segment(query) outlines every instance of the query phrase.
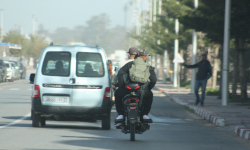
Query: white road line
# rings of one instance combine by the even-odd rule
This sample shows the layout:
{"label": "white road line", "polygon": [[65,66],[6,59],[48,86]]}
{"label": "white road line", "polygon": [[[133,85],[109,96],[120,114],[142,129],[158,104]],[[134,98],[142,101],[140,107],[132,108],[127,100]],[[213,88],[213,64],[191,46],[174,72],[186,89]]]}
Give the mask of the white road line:
{"label": "white road line", "polygon": [[26,115],[17,120],[14,121],[6,125],[2,126],[0,126],[0,129],[10,126],[14,125],[22,121],[31,116],[31,113],[30,113]]}
{"label": "white road line", "polygon": [[8,90],[21,90],[18,88],[11,88]]}

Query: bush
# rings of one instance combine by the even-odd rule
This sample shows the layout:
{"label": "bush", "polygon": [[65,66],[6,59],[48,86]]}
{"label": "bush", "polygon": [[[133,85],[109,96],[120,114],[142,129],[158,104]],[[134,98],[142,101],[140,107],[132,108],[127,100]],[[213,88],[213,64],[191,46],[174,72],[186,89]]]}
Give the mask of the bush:
{"label": "bush", "polygon": [[191,87],[191,85],[186,85],[185,87],[186,89],[190,89]]}
{"label": "bush", "polygon": [[190,80],[188,81],[180,81],[180,87],[185,87],[189,86],[190,89]]}
{"label": "bush", "polygon": [[[207,88],[206,90],[206,94],[209,96],[219,96],[220,94],[219,88]],[[201,89],[200,88],[200,90],[201,90]]]}

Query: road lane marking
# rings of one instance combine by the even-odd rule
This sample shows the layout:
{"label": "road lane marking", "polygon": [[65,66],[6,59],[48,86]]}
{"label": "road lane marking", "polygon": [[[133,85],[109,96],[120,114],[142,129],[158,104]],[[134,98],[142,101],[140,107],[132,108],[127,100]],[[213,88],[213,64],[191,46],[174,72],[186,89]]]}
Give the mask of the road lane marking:
{"label": "road lane marking", "polygon": [[6,125],[2,126],[0,126],[0,129],[10,126],[14,125],[22,121],[31,116],[31,113],[30,113],[28,114],[27,114],[19,119],[12,122]]}
{"label": "road lane marking", "polygon": [[18,88],[11,88],[8,90],[21,90]]}

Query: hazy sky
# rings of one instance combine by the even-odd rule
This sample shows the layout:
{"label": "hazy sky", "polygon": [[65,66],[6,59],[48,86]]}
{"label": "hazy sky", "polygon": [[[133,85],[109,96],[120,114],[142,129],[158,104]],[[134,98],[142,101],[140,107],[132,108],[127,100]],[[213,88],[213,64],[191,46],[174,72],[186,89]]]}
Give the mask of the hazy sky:
{"label": "hazy sky", "polygon": [[[28,34],[32,33],[33,25],[33,21],[32,16],[35,16],[36,20],[36,29],[41,23],[46,30],[47,28],[50,32],[54,32],[56,28],[61,27],[66,27],[72,29],[79,25],[85,25],[86,21],[90,20],[91,17],[99,14],[106,13],[110,18],[111,24],[110,22],[111,27],[118,25],[124,25],[124,0],[0,0],[0,9],[3,9],[3,27],[4,33],[9,32],[9,30],[21,28],[24,34]],[[2,19],[0,15],[1,20],[0,21],[1,22]]]}

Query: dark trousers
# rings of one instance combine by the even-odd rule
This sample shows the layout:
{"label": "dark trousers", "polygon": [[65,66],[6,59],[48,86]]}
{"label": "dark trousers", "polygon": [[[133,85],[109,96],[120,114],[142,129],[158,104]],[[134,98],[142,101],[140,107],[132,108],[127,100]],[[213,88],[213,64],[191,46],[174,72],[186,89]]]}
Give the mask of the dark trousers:
{"label": "dark trousers", "polygon": [[[128,93],[127,89],[123,88],[118,88],[115,92],[115,100],[116,110],[119,115],[123,115],[124,110],[123,109],[123,105],[122,100]],[[148,115],[149,111],[150,113],[152,103],[153,101],[153,95],[152,91],[145,91],[143,98],[143,102],[144,110],[143,114]]]}

